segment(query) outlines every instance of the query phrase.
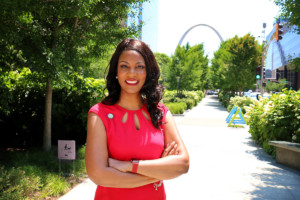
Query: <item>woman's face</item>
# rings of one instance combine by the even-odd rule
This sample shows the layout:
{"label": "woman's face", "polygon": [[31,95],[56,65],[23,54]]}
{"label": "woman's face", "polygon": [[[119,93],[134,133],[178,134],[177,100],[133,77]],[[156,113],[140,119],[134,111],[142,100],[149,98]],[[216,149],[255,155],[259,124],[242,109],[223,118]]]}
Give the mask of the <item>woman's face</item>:
{"label": "woman's face", "polygon": [[135,94],[139,93],[145,82],[147,73],[146,72],[146,64],[142,55],[137,52],[133,50],[126,50],[121,53],[118,62],[117,74],[119,83],[121,87],[121,93],[124,92],[130,94]]}

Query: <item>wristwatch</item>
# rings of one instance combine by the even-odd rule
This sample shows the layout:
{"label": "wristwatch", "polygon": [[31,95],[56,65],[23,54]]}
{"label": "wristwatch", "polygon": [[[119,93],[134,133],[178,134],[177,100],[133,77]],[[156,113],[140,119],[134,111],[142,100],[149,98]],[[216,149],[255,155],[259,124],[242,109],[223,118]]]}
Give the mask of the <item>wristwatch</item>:
{"label": "wristwatch", "polygon": [[133,166],[132,167],[132,173],[137,173],[139,162],[139,160],[132,160],[131,162]]}

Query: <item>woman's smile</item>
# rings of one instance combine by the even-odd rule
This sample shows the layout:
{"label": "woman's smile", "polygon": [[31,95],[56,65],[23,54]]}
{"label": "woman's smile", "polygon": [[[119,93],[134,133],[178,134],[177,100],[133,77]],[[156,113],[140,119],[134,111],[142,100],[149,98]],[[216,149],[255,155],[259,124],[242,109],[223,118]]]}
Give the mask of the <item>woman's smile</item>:
{"label": "woman's smile", "polygon": [[140,82],[138,80],[132,79],[128,79],[130,80],[125,80],[125,83],[129,85],[136,85]]}

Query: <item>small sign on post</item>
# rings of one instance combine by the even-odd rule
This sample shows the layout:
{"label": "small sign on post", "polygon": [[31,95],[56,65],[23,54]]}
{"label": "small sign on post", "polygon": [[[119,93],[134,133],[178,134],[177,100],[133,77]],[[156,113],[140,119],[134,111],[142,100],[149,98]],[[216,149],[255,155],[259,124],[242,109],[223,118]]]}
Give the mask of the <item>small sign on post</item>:
{"label": "small sign on post", "polygon": [[75,144],[75,140],[58,140],[58,159],[69,160],[74,160],[76,159]]}
{"label": "small sign on post", "polygon": [[58,150],[59,168],[59,174],[61,170],[61,160],[72,160],[73,162],[73,173],[75,170],[74,160],[76,159],[76,151],[75,140],[58,140]]}

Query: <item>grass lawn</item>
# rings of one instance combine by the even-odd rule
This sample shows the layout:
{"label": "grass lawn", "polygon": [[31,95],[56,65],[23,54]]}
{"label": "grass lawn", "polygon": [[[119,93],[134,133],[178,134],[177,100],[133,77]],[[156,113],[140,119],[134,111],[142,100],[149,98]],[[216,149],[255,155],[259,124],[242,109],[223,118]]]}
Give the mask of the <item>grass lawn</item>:
{"label": "grass lawn", "polygon": [[45,152],[40,149],[32,149],[28,150],[22,149],[10,149],[0,150],[0,200],[23,200],[52,199],[56,199],[66,193],[85,178],[86,174],[84,158],[85,146],[83,146],[77,149],[77,154],[75,162],[75,171],[73,171],[73,165],[72,161],[66,162],[62,162],[61,167],[61,173],[59,173],[59,162],[57,158],[57,152],[55,151]]}

